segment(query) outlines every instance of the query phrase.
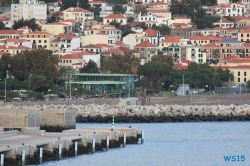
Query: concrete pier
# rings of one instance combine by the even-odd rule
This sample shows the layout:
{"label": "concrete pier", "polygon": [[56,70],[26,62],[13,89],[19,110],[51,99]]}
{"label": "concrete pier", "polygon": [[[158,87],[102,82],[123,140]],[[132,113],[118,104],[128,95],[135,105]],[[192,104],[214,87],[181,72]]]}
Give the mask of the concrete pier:
{"label": "concrete pier", "polygon": [[[121,143],[125,147],[128,143],[124,137],[128,138],[128,137],[137,135],[131,131],[139,132],[136,128],[116,128],[115,126],[111,132],[110,128],[100,127],[92,127],[84,129],[76,130],[65,130],[62,132],[45,132],[44,130],[40,130],[36,128],[32,128],[30,129],[26,127],[25,129],[21,129],[21,131],[14,131],[0,132],[0,164],[6,163],[6,165],[22,165],[34,163],[37,164],[50,160],[58,160],[66,156],[75,156],[79,154],[92,153],[115,147],[120,147]],[[137,143],[139,138],[136,137]],[[31,133],[34,132],[35,134]]]}

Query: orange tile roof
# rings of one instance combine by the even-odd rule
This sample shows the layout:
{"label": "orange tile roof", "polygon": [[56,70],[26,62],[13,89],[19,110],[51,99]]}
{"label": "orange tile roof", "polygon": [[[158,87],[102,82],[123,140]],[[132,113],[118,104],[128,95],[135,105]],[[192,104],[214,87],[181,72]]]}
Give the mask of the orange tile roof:
{"label": "orange tile roof", "polygon": [[212,48],[210,47],[215,48],[220,48],[220,46],[215,44],[206,44],[201,47],[203,48]]}
{"label": "orange tile roof", "polygon": [[90,44],[82,47],[80,48],[102,48],[98,46],[97,46],[94,44]]}
{"label": "orange tile roof", "polygon": [[113,47],[113,46],[103,43],[99,43],[97,44],[96,45],[96,46],[101,47]]}
{"label": "orange tile roof", "polygon": [[250,27],[249,29],[243,30],[238,33],[250,33]]}
{"label": "orange tile roof", "polygon": [[180,43],[180,37],[178,36],[170,36],[166,37],[167,38],[159,43]]}
{"label": "orange tile roof", "polygon": [[184,65],[180,63],[175,65],[174,66],[173,68],[177,70],[180,70],[185,69],[183,70],[188,69],[188,65]]}
{"label": "orange tile roof", "polygon": [[145,32],[146,33],[148,37],[153,37],[157,36],[157,31],[150,28],[149,28],[145,30],[141,33]]}
{"label": "orange tile roof", "polygon": [[23,50],[30,50],[31,48],[21,45],[15,46],[8,46],[2,45],[1,44],[0,49],[5,49],[16,50],[14,49]]}
{"label": "orange tile roof", "polygon": [[78,8],[74,7],[71,7],[66,10],[64,11],[67,12],[79,12],[88,13],[92,13],[93,15],[93,12],[89,11],[79,7]]}
{"label": "orange tile roof", "polygon": [[157,13],[169,13],[171,12],[165,9],[147,9],[148,12]]}
{"label": "orange tile roof", "polygon": [[152,44],[147,41],[144,41],[134,46],[135,47],[157,47],[157,46]]}
{"label": "orange tile roof", "polygon": [[102,51],[102,54],[106,54],[115,53],[124,53],[124,51],[119,49],[112,49],[110,50]]}
{"label": "orange tile roof", "polygon": [[89,52],[74,52],[76,53],[69,54],[63,55],[65,56],[60,57],[60,59],[82,59],[82,56],[87,55],[95,55]]}
{"label": "orange tile roof", "polygon": [[121,41],[116,41],[115,45],[119,46],[124,45],[126,44]]}
{"label": "orange tile roof", "polygon": [[22,32],[21,31],[13,30],[0,30],[0,34],[22,34]]}
{"label": "orange tile roof", "polygon": [[27,26],[24,26],[16,30],[24,30],[28,29],[29,30],[33,30]]}
{"label": "orange tile roof", "polygon": [[226,19],[221,19],[223,20],[220,20],[214,23],[233,23],[233,22]]}
{"label": "orange tile roof", "polygon": [[111,18],[112,20],[112,18],[121,19],[126,19],[126,17],[125,17],[121,14],[110,14],[107,16],[103,18],[107,19]]}
{"label": "orange tile roof", "polygon": [[187,24],[183,23],[172,23],[172,26],[176,26],[174,27],[181,26],[187,26]]}
{"label": "orange tile roof", "polygon": [[45,35],[52,35],[50,33],[43,31],[32,31],[34,32],[29,32],[28,35],[36,34],[40,35],[38,34]]}
{"label": "orange tile roof", "polygon": [[63,12],[61,11],[55,11],[57,12],[50,13],[48,16],[52,17],[54,15],[63,16]]}

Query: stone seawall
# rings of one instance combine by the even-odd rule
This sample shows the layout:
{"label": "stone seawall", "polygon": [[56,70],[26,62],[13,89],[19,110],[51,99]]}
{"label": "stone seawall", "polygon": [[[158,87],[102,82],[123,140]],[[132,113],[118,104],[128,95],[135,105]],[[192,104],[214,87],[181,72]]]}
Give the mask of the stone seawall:
{"label": "stone seawall", "polygon": [[220,94],[218,95],[210,95],[190,96],[182,96],[162,97],[151,97],[147,105],[163,104],[164,105],[175,105],[173,104],[180,105],[228,105],[237,103],[240,104],[250,104],[250,94]]}

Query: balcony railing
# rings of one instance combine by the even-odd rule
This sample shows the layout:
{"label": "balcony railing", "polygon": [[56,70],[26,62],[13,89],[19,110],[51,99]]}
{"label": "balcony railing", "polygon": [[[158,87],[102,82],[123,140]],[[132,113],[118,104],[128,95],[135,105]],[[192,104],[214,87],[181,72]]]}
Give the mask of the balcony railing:
{"label": "balcony railing", "polygon": [[192,59],[196,59],[196,56],[191,56]]}

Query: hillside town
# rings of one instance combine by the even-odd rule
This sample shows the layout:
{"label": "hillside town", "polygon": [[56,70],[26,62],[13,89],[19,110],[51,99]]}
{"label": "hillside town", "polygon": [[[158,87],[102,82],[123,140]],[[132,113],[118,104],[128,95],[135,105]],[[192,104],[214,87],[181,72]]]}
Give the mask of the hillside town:
{"label": "hillside town", "polygon": [[[189,65],[194,62],[198,64],[207,64],[215,70],[219,68],[225,70],[229,70],[233,79],[229,80],[235,86],[242,84],[246,84],[250,79],[250,12],[249,8],[250,4],[250,0],[216,0],[205,1],[187,0],[122,0],[118,1],[86,0],[77,1],[73,4],[67,1],[62,0],[56,1],[20,0],[11,2],[9,7],[3,7],[8,4],[3,4],[0,20],[4,25],[0,32],[0,56],[7,54],[11,56],[28,51],[40,49],[50,50],[52,54],[59,58],[58,68],[67,67],[74,69],[76,73],[91,61],[95,62],[100,72],[110,73],[100,69],[103,61],[110,59],[116,55],[124,55],[129,54],[139,59],[139,65],[145,65],[150,62],[154,56],[162,55],[169,58],[175,70],[184,70],[188,69]],[[33,24],[20,24],[28,20],[33,20],[38,28],[34,28]],[[210,81],[215,85],[216,73]],[[120,72],[120,74],[128,74],[126,73]],[[21,27],[17,25],[25,25]],[[172,86],[170,82],[168,86]]]}

